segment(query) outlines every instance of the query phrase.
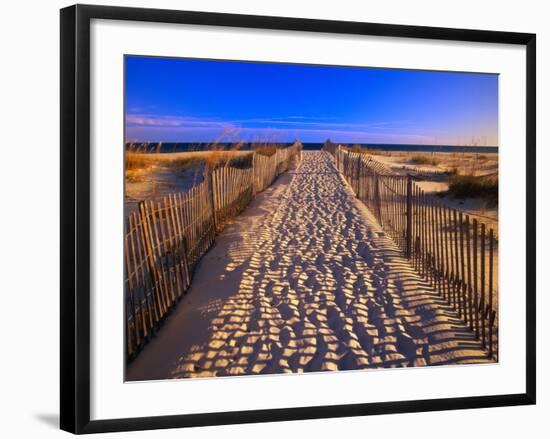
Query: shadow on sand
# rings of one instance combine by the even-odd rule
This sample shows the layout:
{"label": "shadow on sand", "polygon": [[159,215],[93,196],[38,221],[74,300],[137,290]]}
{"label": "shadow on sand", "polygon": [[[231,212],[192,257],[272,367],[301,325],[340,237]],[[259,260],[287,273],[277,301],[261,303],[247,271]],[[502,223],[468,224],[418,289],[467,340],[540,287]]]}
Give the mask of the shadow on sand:
{"label": "shadow on sand", "polygon": [[283,174],[274,185],[256,198],[248,209],[226,228],[213,248],[201,261],[190,289],[157,336],[128,367],[127,380],[137,380],[272,373],[283,373],[473,363],[489,361],[470,329],[461,322],[456,313],[413,269],[389,238],[384,234],[369,211],[359,202],[337,172],[329,155],[322,152],[305,152],[300,169]]}

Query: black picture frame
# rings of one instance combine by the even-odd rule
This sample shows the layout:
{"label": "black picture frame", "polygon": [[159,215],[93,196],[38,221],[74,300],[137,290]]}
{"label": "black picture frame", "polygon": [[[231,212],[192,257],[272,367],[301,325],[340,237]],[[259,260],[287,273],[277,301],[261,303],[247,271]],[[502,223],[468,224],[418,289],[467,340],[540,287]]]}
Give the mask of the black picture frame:
{"label": "black picture frame", "polygon": [[[536,294],[536,231],[535,227],[536,197],[535,151],[536,139],[536,34],[352,22],[276,17],[118,7],[75,5],[61,10],[60,30],[61,146],[61,243],[61,281],[60,422],[61,429],[75,433],[90,433],[260,422],[412,412],[536,404],[536,323],[535,318]],[[90,420],[90,145],[90,23],[92,19],[121,20],[315,32],[510,44],[526,46],[526,145],[527,149],[526,240],[526,361],[525,393],[487,396],[292,408],[218,413],[189,414],[121,419]]]}

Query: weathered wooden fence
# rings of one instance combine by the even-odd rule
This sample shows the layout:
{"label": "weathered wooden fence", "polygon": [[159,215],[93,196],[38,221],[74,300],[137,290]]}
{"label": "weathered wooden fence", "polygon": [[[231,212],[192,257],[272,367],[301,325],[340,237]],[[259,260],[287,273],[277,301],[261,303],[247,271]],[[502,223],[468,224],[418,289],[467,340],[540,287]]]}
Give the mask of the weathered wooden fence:
{"label": "weathered wooden fence", "polygon": [[253,168],[240,169],[227,166],[223,166],[215,169],[210,173],[212,181],[213,197],[212,202],[214,206],[216,228],[222,229],[223,224],[229,219],[239,214],[249,203],[253,196],[253,187],[252,183],[253,175]]}
{"label": "weathered wooden fence", "polygon": [[358,197],[374,215],[384,230],[394,241],[417,270],[446,300],[476,335],[491,358],[498,356],[498,321],[497,317],[498,299],[497,263],[498,245],[494,230],[459,210],[447,207],[438,199],[425,193],[410,177],[389,173],[386,168],[365,154],[350,152],[343,148],[337,148],[334,154],[337,166]]}
{"label": "weathered wooden fence", "polygon": [[125,238],[125,299],[127,359],[131,361],[157,330],[164,319],[190,286],[193,271],[201,258],[213,244],[216,235],[227,221],[245,209],[255,194],[267,188],[279,174],[286,171],[291,161],[301,157],[301,145],[297,143],[268,157],[253,153],[252,167],[238,168],[227,164],[215,166],[208,171],[208,177],[187,191],[169,194],[161,199],[140,201],[138,212],[131,213],[127,218]]}
{"label": "weathered wooden fence", "polygon": [[255,193],[261,192],[266,188],[270,186],[276,177],[287,170],[291,161],[301,158],[301,145],[295,145],[290,148],[282,149],[277,149],[274,155],[270,156],[266,156],[261,154],[254,154],[253,159],[253,167],[254,171],[253,175],[254,183],[253,187]]}

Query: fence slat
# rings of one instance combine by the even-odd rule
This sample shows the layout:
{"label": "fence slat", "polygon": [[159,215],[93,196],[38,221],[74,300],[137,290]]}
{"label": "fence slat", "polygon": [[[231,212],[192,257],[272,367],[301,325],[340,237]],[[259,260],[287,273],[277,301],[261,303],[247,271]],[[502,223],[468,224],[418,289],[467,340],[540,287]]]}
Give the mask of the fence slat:
{"label": "fence slat", "polygon": [[445,244],[445,271],[446,293],[446,299],[448,304],[450,300],[451,290],[451,282],[452,274],[450,266],[449,249],[449,232],[448,209],[445,207],[443,207],[443,237]]}
{"label": "fence slat", "polygon": [[479,337],[480,331],[479,324],[480,326],[479,315],[479,304],[478,281],[478,244],[477,246],[478,238],[478,224],[476,219],[473,219],[473,276],[474,306],[475,330],[476,337],[480,338]]}
{"label": "fence slat", "polygon": [[468,316],[469,326],[472,331],[474,327],[473,318],[473,309],[472,294],[471,281],[472,277],[471,266],[471,256],[470,233],[470,224],[469,217],[467,214],[465,218],[466,228],[466,245],[467,267],[467,276],[466,280],[468,297]]}
{"label": "fence slat", "polygon": [[481,248],[480,259],[480,265],[481,277],[480,281],[481,285],[480,301],[481,319],[482,338],[482,342],[484,349],[486,346],[486,326],[485,305],[486,301],[485,296],[485,269],[486,265],[485,248],[485,243],[486,227],[485,223],[481,223],[481,237],[480,244]]}
{"label": "fence slat", "polygon": [[492,321],[493,317],[493,285],[494,265],[493,255],[494,249],[494,233],[491,227],[489,234],[489,316],[490,320],[489,327],[489,354],[492,358],[494,349],[493,342],[493,330],[494,322]]}
{"label": "fence slat", "polygon": [[465,278],[464,261],[464,219],[461,211],[458,215],[460,226],[460,294],[462,298],[462,308],[461,312],[465,322],[468,323],[468,318],[466,296],[466,291],[464,279]]}
{"label": "fence slat", "polygon": [[141,202],[139,205],[143,227],[142,227],[149,268],[149,272],[152,279],[153,287],[153,291],[155,302],[157,321],[165,312],[164,303],[162,297],[161,288],[162,290],[161,281],[157,268],[154,251],[154,247],[151,230],[151,224],[148,206],[146,202]]}

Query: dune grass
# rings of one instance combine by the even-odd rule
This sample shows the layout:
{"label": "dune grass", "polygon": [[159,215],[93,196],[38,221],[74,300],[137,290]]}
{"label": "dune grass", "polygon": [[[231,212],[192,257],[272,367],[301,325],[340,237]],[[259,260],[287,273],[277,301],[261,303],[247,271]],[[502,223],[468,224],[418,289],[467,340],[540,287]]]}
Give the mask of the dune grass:
{"label": "dune grass", "polygon": [[368,147],[369,146],[364,146],[357,144],[355,144],[348,148],[350,152],[369,155],[375,154],[379,155],[383,155],[384,151],[378,150],[374,150]]}
{"label": "dune grass", "polygon": [[447,193],[455,198],[484,198],[495,206],[498,202],[498,177],[491,176],[489,177],[484,176],[464,175],[455,174],[450,176],[449,181],[449,188]]}
{"label": "dune grass", "polygon": [[251,150],[256,153],[262,155],[270,157],[271,156],[275,154],[277,149],[281,147],[281,146],[276,144],[262,143],[253,143],[251,146]]}
{"label": "dune grass", "polygon": [[411,158],[411,162],[422,165],[428,165],[437,166],[440,162],[441,161],[434,156],[435,155],[418,154],[417,155],[413,155]]}
{"label": "dune grass", "polygon": [[184,169],[200,165],[206,165],[210,167],[223,166],[231,165],[237,167],[246,167],[250,165],[252,154],[250,151],[193,151],[187,152],[154,154],[146,153],[137,153],[127,151],[125,157],[125,168],[127,172],[149,169],[154,166],[170,167]]}
{"label": "dune grass", "polygon": [[125,170],[127,176],[138,175],[156,166],[184,169],[197,166],[204,166],[208,168],[222,167],[231,165],[238,168],[246,168],[252,166],[252,157],[253,153],[269,156],[274,155],[278,149],[287,147],[287,145],[267,142],[254,142],[248,150],[246,142],[233,142],[225,143],[218,140],[208,145],[207,150],[179,152],[161,152],[162,143],[155,144],[145,143],[127,143],[125,151]]}
{"label": "dune grass", "polygon": [[150,148],[150,144],[127,144],[125,154],[125,170],[127,174],[135,173],[145,171],[155,166],[170,167],[181,169],[202,165],[209,167],[225,166],[229,164],[238,167],[246,167],[251,165],[251,151],[242,151],[245,144],[242,142],[238,142],[230,144],[228,149],[226,144],[215,142],[208,146],[208,150],[198,151],[174,152],[161,152],[162,143],[158,144],[152,152]]}
{"label": "dune grass", "polygon": [[389,157],[394,156],[394,154],[399,154],[391,151],[386,151],[374,147],[370,147],[367,145],[363,145],[355,144],[347,147],[348,151],[361,154],[368,155],[384,156]]}

